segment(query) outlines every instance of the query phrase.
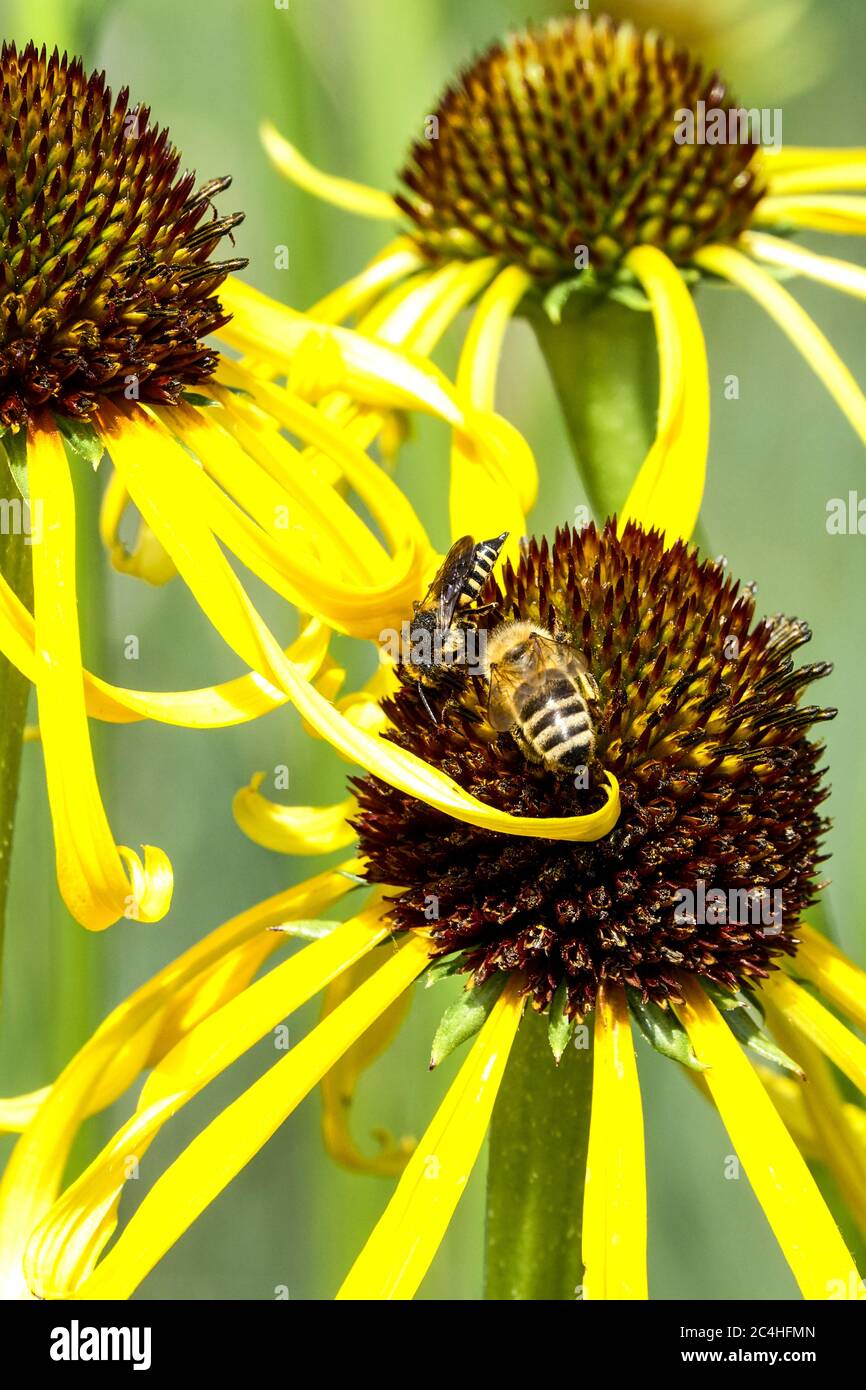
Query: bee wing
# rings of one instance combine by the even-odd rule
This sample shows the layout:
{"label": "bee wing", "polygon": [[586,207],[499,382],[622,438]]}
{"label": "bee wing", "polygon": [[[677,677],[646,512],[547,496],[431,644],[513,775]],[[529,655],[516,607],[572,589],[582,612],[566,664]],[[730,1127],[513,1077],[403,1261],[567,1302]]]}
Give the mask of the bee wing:
{"label": "bee wing", "polygon": [[472,537],[467,535],[459,539],[452,546],[434,583],[438,605],[438,622],[440,629],[449,627],[472,567],[476,547]]}
{"label": "bee wing", "polygon": [[511,696],[521,681],[520,675],[507,667],[496,666],[491,672],[489,680],[487,711],[487,719],[493,729],[500,732],[513,728],[516,721]]}

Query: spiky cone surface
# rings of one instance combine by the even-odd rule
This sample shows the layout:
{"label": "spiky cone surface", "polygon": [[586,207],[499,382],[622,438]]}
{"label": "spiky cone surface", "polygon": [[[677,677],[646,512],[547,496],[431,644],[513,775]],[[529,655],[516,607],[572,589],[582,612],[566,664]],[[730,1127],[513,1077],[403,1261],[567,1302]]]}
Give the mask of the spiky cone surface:
{"label": "spiky cone surface", "polygon": [[400,176],[406,190],[396,200],[414,223],[417,242],[432,259],[494,255],[518,264],[542,280],[575,276],[577,248],[587,247],[589,264],[598,275],[615,270],[628,250],[639,244],[655,245],[682,265],[706,242],[731,240],[747,227],[753,209],[765,191],[754,144],[677,144],[675,137],[678,111],[733,107],[722,79],[669,39],[584,14],[516,33],[481,56],[445,92],[428,127],[432,138],[417,141]]}
{"label": "spiky cone surface", "polygon": [[[807,737],[810,727],[836,712],[798,703],[807,684],[831,670],[825,663],[794,668],[793,653],[811,637],[805,623],[779,618],[754,622],[754,595],[680,542],[666,551],[661,536],[630,524],[618,540],[613,522],[603,530],[559,531],[553,543],[530,541],[515,573],[509,564],[500,588],[490,580],[482,597],[496,606],[484,623],[527,617],[572,642],[600,686],[596,755],[586,785],[527,760],[511,733],[497,735],[486,721],[486,682],[469,676],[434,726],[409,679],[387,706],[394,741],[441,769],[482,801],[521,816],[569,816],[589,812],[602,802],[601,769],[610,768],[619,780],[623,812],[613,831],[595,844],[527,839],[477,829],[434,810],[370,776],[358,782],[360,844],[371,880],[400,887],[392,906],[395,928],[431,930],[439,954],[464,951],[463,966],[479,983],[496,971],[521,970],[536,1007],[547,1007],[560,981],[567,980],[569,1012],[582,1017],[593,1005],[600,980],[622,981],[661,1005],[678,996],[681,971],[733,988],[765,977],[778,953],[794,953],[798,919],[811,898],[825,823],[818,810],[826,794],[818,764],[823,749]],[[746,912],[719,926],[675,920],[679,890],[697,891],[700,881],[708,889],[782,890],[782,931],[771,935]]]}
{"label": "spiky cone surface", "polygon": [[126,88],[114,100],[103,73],[88,75],[79,60],[4,43],[0,56],[0,217],[2,221],[0,304],[0,423],[23,424],[35,408],[49,406],[66,416],[88,417],[101,396],[123,396],[129,387],[142,401],[169,402],[211,375],[218,359],[202,340],[227,321],[215,293],[227,273],[247,263],[236,258],[213,264],[209,258],[242,215],[217,218],[210,198],[230,183],[219,178],[196,192],[194,174],[179,174],[180,158],[166,131],[150,124],[149,109],[130,107]]}

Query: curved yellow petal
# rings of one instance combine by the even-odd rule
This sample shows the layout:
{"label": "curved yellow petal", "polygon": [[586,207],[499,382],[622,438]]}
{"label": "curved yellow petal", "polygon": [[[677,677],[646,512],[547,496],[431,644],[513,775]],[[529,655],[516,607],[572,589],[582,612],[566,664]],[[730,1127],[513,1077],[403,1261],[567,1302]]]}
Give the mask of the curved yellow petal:
{"label": "curved yellow petal", "polygon": [[757,1197],[805,1298],[823,1300],[844,1295],[846,1290],[860,1287],[855,1264],[803,1159],[730,1029],[696,981],[682,976],[683,1004],[673,1006],[686,1029],[698,1060],[706,1066],[704,1078]]}
{"label": "curved yellow petal", "polygon": [[209,1124],[159,1178],[138,1207],[119,1239],[92,1274],[75,1289],[75,1298],[120,1299],[128,1297],[164,1254],[258,1151],[347,1048],[404,992],[430,960],[426,941],[412,936],[351,996]]}
{"label": "curved yellow petal", "polygon": [[0,1133],[21,1132],[30,1122],[50,1091],[50,1087],[44,1087],[38,1090],[13,1097],[0,1098]]}
{"label": "curved yellow petal", "polygon": [[[222,684],[189,691],[173,692],[134,691],[113,685],[83,670],[87,714],[91,717],[114,723],[128,723],[143,719],[189,728],[221,728],[249,721],[286,703],[288,696],[254,672]],[[0,575],[0,651],[33,682],[36,676],[35,627],[33,617]],[[315,676],[326,656],[330,632],[318,619],[307,621],[299,637],[287,650],[286,657],[297,664],[309,680]]]}
{"label": "curved yellow petal", "polygon": [[816,985],[822,993],[862,1029],[866,1030],[866,973],[855,965],[828,939],[803,922],[796,928],[800,941],[796,956],[790,964],[791,970]]}
{"label": "curved yellow petal", "polygon": [[309,309],[310,317],[322,323],[340,323],[353,314],[364,311],[389,287],[429,265],[417,247],[408,237],[399,237],[382,250],[364,270],[336,290],[331,292]]}
{"label": "curved yellow petal", "polygon": [[777,227],[792,226],[844,235],[866,235],[866,198],[846,195],[831,195],[824,193],[764,197],[753,213],[754,225]]}
{"label": "curved yellow petal", "polygon": [[356,798],[350,797],[339,803],[326,807],[288,806],[275,803],[260,794],[259,789],[265,777],[265,773],[256,773],[249,786],[238,791],[233,800],[233,815],[242,832],[262,847],[286,854],[310,854],[327,853],[350,844],[355,839],[355,832],[347,822],[356,810]]}
{"label": "curved yellow petal", "polygon": [[513,976],[497,1000],[439,1110],[415,1150],[386,1209],[338,1293],[337,1300],[383,1300],[412,1298],[424,1277],[441,1242],[481,1148],[523,1008],[518,979]]}
{"label": "curved yellow petal", "polygon": [[[354,1141],[350,1123],[352,1102],[360,1077],[391,1044],[406,1018],[414,992],[410,988],[388,1007],[327,1072],[321,1083],[323,1141],[328,1152],[334,1160],[351,1171],[384,1176],[400,1176],[417,1142],[406,1138],[397,1141],[384,1129],[372,1131],[379,1150],[371,1155],[362,1152]],[[366,955],[336,978],[326,989],[322,1009],[322,1018],[331,1013],[367,979],[378,966],[374,955]]]}
{"label": "curved yellow petal", "polygon": [[837,164],[845,165],[866,160],[866,147],[811,147],[787,145],[777,149],[770,148],[762,151],[770,177],[775,177],[776,171],[827,167]]}
{"label": "curved yellow petal", "polygon": [[[774,1036],[782,1048],[803,1069],[806,1079],[804,1083],[795,1083],[816,1138],[817,1157],[828,1166],[848,1207],[862,1231],[866,1233],[866,1125],[866,1113],[843,1101],[830,1067],[816,1045],[791,1026],[771,1002],[769,1019]],[[862,1117],[860,1128],[848,1118],[853,1112]]]}
{"label": "curved yellow petal", "polygon": [[532,280],[518,266],[502,269],[480,300],[462,348],[456,386],[478,413],[477,419],[486,421],[481,444],[456,433],[452,453],[449,500],[451,536],[508,533],[511,558],[516,559],[527,512],[535,503],[538,486],[537,468],[531,451],[518,432],[494,415],[495,385],[506,327]]}
{"label": "curved yellow petal", "polygon": [[283,934],[267,930],[288,921],[318,917],[353,888],[349,875],[362,869],[361,860],[353,860],[286,890],[225,923],[155,975],[113,1011],[67,1065],[34,1113],[12,1152],[0,1183],[0,1298],[17,1298],[27,1293],[22,1270],[23,1253],[30,1234],[55,1201],[74,1139],[85,1117],[109,1105],[126,1090],[144,1068],[161,1058],[185,1033],[244,986],[266,957],[287,940]]}
{"label": "curved yellow petal", "polygon": [[770,315],[806,359],[862,440],[866,444],[866,399],[850,372],[816,324],[781,284],[748,257],[730,247],[715,245],[698,251],[694,258],[699,265],[737,285],[754,298]]}
{"label": "curved yellow petal", "polygon": [[853,190],[866,188],[866,160],[854,157],[856,152],[852,152],[852,159],[846,163],[838,161],[819,167],[790,168],[786,170],[771,171],[769,186],[771,195],[783,196],[814,193],[825,191]]}
{"label": "curved yellow petal", "polygon": [[623,987],[604,985],[600,988],[595,1013],[592,1105],[584,1196],[583,1235],[583,1294],[585,1300],[639,1300],[647,1298],[647,1203],[642,1104],[627,1001]]}
{"label": "curved yellow petal", "polygon": [[656,438],[634,482],[620,517],[621,530],[630,520],[663,531],[667,544],[689,539],[697,521],[703,497],[709,441],[709,381],[705,342],[693,298],[678,269],[662,252],[651,246],[640,246],[628,253],[625,262],[647,294],[652,308],[659,351],[660,395]]}
{"label": "curved yellow petal", "polygon": [[[286,372],[301,394],[323,396],[332,391],[345,390],[358,401],[371,405],[428,412],[452,424],[462,424],[462,411],[458,397],[444,375],[422,357],[395,348],[353,330],[319,323],[268,298],[232,276],[221,286],[220,297],[226,312],[232,315],[231,321],[219,331],[222,339],[248,353],[265,355]],[[299,372],[303,372],[304,390],[300,392]]]}
{"label": "curved yellow petal", "polygon": [[89,734],[82,673],[75,571],[75,503],[71,477],[62,438],[53,422],[46,416],[28,429],[28,474],[31,504],[43,518],[43,535],[33,547],[35,678],[49,798],[55,843],[58,885],[66,905],[77,921],[92,930],[102,930],[121,919],[157,921],[169,910],[173,883],[169,861],[161,851],[146,845],[144,862],[130,850],[116,847],[99,792]]}
{"label": "curved yellow petal", "polygon": [[784,1018],[800,1033],[819,1047],[864,1095],[866,1095],[866,1045],[847,1027],[806,990],[785,975],[777,971],[762,984],[762,993],[767,995]]}
{"label": "curved yellow petal", "polygon": [[162,586],[176,575],[175,569],[159,542],[144,522],[139,522],[135,544],[129,552],[120,539],[120,526],[130,499],[117,474],[111,471],[100,508],[100,535],[114,568],[119,572],[145,581],[155,586]]}
{"label": "curved yellow petal", "polygon": [[[305,720],[344,755],[397,788],[471,824],[508,833],[543,838],[593,840],[608,834],[617,821],[620,807],[618,785],[612,773],[606,772],[606,801],[599,810],[577,817],[518,817],[496,810],[466,793],[458,784],[414,755],[378,737],[372,737],[323,698],[289,661],[256,611],[209,529],[201,500],[202,475],[192,462],[180,453],[169,459],[164,450],[150,450],[124,457],[115,449],[117,463],[131,496],[167,550],[203,610],[225,641],[254,669],[285,690]],[[101,407],[108,426],[114,427],[110,407]]]}
{"label": "curved yellow petal", "polygon": [[27,1281],[38,1297],[57,1297],[73,1291],[89,1274],[116,1225],[118,1203],[124,1185],[163,1126],[209,1082],[328,983],[387,936],[389,930],[381,904],[377,904],[304,949],[216,1009],[186,1035],[156,1065],[143,1087],[135,1112],[76,1182],[70,1185],[34,1233],[27,1247],[24,1264]]}
{"label": "curved yellow petal", "polygon": [[827,284],[853,296],[866,299],[866,268],[839,259],[817,254],[783,239],[759,233],[745,233],[740,239],[741,244],[758,260],[790,270],[820,283]]}
{"label": "curved yellow petal", "polygon": [[326,174],[309,163],[290,142],[281,135],[269,120],[260,124],[260,138],[269,157],[277,169],[294,183],[319,199],[357,215],[391,222],[402,217],[399,209],[391,196],[382,191],[370,188],[350,180]]}

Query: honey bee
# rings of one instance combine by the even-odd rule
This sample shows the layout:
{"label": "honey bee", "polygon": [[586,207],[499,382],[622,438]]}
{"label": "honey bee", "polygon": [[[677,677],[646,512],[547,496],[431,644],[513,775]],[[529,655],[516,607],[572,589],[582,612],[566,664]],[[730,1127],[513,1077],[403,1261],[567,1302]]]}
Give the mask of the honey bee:
{"label": "honey bee", "polygon": [[557,640],[548,631],[527,621],[511,621],[498,626],[487,638],[484,671],[488,686],[487,721],[498,731],[510,730],[531,761],[542,763],[554,773],[587,764],[594,754],[595,732],[590,708],[600,702],[600,691],[583,658],[566,642]]}
{"label": "honey bee", "polygon": [[493,568],[508,534],[507,532],[495,538],[477,543],[469,536],[462,537],[452,545],[422,601],[414,603],[414,615],[408,626],[408,658],[403,665],[417,681],[419,695],[432,720],[438,722],[429,704],[424,688],[453,683],[455,667],[466,666],[467,617],[485,611],[485,607],[476,605],[476,600]]}

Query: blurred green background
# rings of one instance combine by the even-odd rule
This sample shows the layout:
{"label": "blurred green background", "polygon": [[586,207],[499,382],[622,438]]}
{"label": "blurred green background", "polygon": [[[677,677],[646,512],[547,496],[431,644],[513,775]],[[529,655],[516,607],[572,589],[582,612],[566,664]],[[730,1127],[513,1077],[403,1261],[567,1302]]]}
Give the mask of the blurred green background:
{"label": "blurred green background", "polygon": [[[152,109],[201,178],[234,174],[220,211],[244,208],[248,217],[236,237],[252,283],[301,308],[356,271],[383,242],[384,229],[317,204],[280,181],[260,150],[256,127],[267,115],[324,168],[386,187],[449,75],[508,25],[572,8],[531,0],[305,0],[101,0],[0,0],[3,37],[69,46]],[[109,1008],[190,943],[234,913],[319,867],[287,860],[249,844],[231,821],[231,797],[255,770],[290,765],[292,802],[323,802],[340,797],[346,770],[330,750],[306,737],[292,713],[279,712],[248,728],[204,736],[147,726],[96,730],[99,762],[114,830],[122,843],[159,843],[171,854],[178,882],[173,911],[160,926],[123,925],[93,937],[67,919],[56,895],[40,747],[26,747],[7,951],[0,1089],[7,1094],[45,1084]],[[866,536],[829,537],[825,528],[827,499],[866,492],[866,454],[794,349],[742,295],[702,290],[698,304],[709,342],[714,414],[705,526],[736,574],[759,583],[759,609],[809,618],[815,633],[808,659],[833,659],[837,669],[819,695],[841,711],[825,732],[834,788],[830,904],[839,939],[852,956],[866,963],[866,860],[861,847],[866,798],[866,741],[862,735]],[[141,1298],[272,1298],[282,1285],[293,1299],[331,1298],[392,1190],[391,1181],[345,1173],[326,1159],[319,1140],[319,1101],[313,1095],[142,1286]],[[638,1043],[645,1093],[650,1192],[650,1289],[655,1298],[794,1298],[796,1289],[747,1183],[723,1177],[730,1143],[713,1113],[672,1067]],[[747,4],[644,2],[640,13],[698,23],[743,103],[782,106],[787,143],[863,145],[866,9],[860,0]],[[119,684],[170,689],[230,678],[238,667],[178,583],[156,592],[108,572],[91,516],[82,521],[82,567],[88,602],[105,606],[101,632],[84,617],[90,662]],[[418,998],[398,1044],[362,1082],[354,1124],[360,1143],[380,1123],[398,1134],[420,1134],[459,1062],[454,1058],[432,1077],[426,1067],[430,1036],[445,1001],[439,988]],[[529,332],[516,324],[508,338],[500,397],[537,452],[543,478],[536,531],[572,518],[582,500],[557,409]],[[480,1163],[421,1296],[470,1300],[480,1295],[484,1172]],[[233,1095],[276,1058],[267,1038],[182,1113],[147,1156],[139,1189],[124,1196],[124,1211],[161,1167]],[[446,545],[446,437],[434,426],[418,429],[401,460],[400,477],[439,545]],[[866,386],[863,303],[799,283],[795,291]],[[816,236],[810,244],[864,262],[866,247]],[[122,1108],[89,1124],[85,1143],[93,1146],[125,1115]],[[461,322],[440,356],[450,370],[465,326]],[[291,621],[264,597],[265,613],[288,635]],[[724,400],[724,377],[739,375],[740,400]],[[124,660],[124,638],[139,636],[140,661]],[[279,244],[291,248],[288,272],[273,268]],[[294,1039],[316,1015],[311,1008],[290,1023]]]}

